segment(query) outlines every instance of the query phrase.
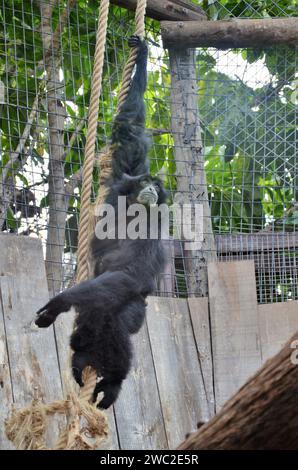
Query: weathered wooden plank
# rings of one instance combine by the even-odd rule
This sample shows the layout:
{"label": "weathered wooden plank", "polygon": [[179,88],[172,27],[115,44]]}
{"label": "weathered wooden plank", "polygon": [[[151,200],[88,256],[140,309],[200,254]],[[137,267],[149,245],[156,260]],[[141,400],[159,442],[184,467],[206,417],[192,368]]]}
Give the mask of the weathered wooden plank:
{"label": "weathered wooden plank", "polygon": [[[206,13],[199,6],[194,4],[191,0],[147,0],[146,16],[153,18],[157,20],[177,20],[175,21],[184,20],[184,21],[191,20],[199,20],[206,19]],[[112,0],[112,3],[127,9],[134,11],[136,8],[137,0]]]}
{"label": "weathered wooden plank", "polygon": [[186,433],[195,428],[198,421],[204,421],[208,419],[209,413],[196,347],[191,324],[187,301],[183,299],[149,297],[147,319],[149,334],[158,384],[169,448],[175,448],[184,437]]}
{"label": "weathered wooden plank", "polygon": [[261,344],[262,358],[263,362],[278,353],[278,352],[288,340],[298,329],[298,301],[288,301],[290,302],[258,305],[259,324],[260,326]]}
{"label": "weathered wooden plank", "polygon": [[[17,405],[23,405],[31,401],[36,396],[47,402],[61,398],[62,393],[55,341],[52,329],[44,330],[32,327],[32,321],[35,313],[40,306],[47,302],[48,298],[47,284],[41,243],[39,240],[27,237],[19,237],[7,235],[0,235],[0,242],[1,252],[0,265],[2,301],[12,383],[14,399]],[[57,438],[57,431],[54,426],[48,435],[53,439]]]}
{"label": "weathered wooden plank", "polygon": [[4,424],[11,407],[13,400],[12,387],[9,368],[9,364],[8,355],[5,332],[5,328],[4,323],[1,296],[2,289],[1,288],[1,276],[0,279],[0,404],[1,402],[0,411],[0,450],[11,449],[15,449],[11,443],[7,438],[5,432],[5,428]]}
{"label": "weathered wooden plank", "polygon": [[211,339],[209,313],[209,302],[208,298],[189,298],[188,302],[194,334],[196,342],[198,354],[203,380],[205,392],[209,410],[209,417],[211,418],[215,412],[215,401],[213,381],[213,367],[212,358]]}
{"label": "weathered wooden plank", "polygon": [[117,426],[121,449],[165,449],[168,447],[158,390],[148,332],[147,324],[145,323],[139,333],[133,337],[134,353],[133,365],[129,375],[123,384],[121,393],[115,405],[115,410]]}
{"label": "weathered wooden plank", "polygon": [[216,412],[228,398],[240,388],[243,384],[261,365],[261,356],[258,320],[256,288],[254,264],[251,260],[225,263],[210,263],[208,267],[209,297],[214,373]]}

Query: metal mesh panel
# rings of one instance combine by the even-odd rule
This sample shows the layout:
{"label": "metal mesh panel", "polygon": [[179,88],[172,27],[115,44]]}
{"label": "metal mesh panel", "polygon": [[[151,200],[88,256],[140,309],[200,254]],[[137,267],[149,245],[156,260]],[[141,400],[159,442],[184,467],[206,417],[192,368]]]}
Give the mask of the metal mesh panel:
{"label": "metal mesh panel", "polygon": [[[98,2],[71,2],[70,14],[66,14],[66,2],[36,2],[15,0],[1,2],[1,19],[4,27],[0,35],[0,120],[1,184],[0,214],[2,231],[38,237],[43,241],[51,290],[55,292],[71,283],[74,275],[80,202],[80,180],[86,134],[86,127],[95,41]],[[197,98],[188,109],[197,111],[202,139],[202,151],[211,216],[218,260],[255,259],[259,303],[298,299],[296,254],[298,241],[297,172],[297,50],[291,46],[265,50],[231,50],[197,49],[193,66],[196,74]],[[158,22],[147,19],[147,35],[150,51],[148,70],[148,90],[146,94],[147,127],[153,143],[149,156],[152,174],[161,174],[173,200],[179,186],[179,177],[189,175],[183,153],[176,152],[179,140],[172,127],[175,117],[170,112],[176,97],[173,92],[168,54],[162,47]],[[126,38],[133,34],[133,14],[113,5],[110,13],[102,96],[100,100],[97,152],[101,151],[108,142],[117,105],[117,96],[127,52]],[[159,287],[159,294],[183,296],[197,294],[191,289],[195,271],[190,265],[206,256],[201,252],[186,252],[179,237],[170,247],[169,256],[172,260]],[[291,2],[218,2],[209,2],[206,12],[212,20],[231,17],[263,18],[267,16],[289,16],[296,13]],[[94,172],[93,200],[98,190],[97,167]],[[188,193],[195,192],[190,175]],[[183,62],[179,67],[183,75]]]}

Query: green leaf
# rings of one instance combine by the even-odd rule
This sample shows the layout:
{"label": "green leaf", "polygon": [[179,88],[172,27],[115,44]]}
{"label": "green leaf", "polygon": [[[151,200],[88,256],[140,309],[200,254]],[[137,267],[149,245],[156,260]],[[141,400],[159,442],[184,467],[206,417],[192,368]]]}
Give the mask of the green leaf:
{"label": "green leaf", "polygon": [[8,227],[14,231],[16,231],[18,227],[18,223],[16,218],[13,212],[10,207],[8,207],[6,217],[6,222]]}

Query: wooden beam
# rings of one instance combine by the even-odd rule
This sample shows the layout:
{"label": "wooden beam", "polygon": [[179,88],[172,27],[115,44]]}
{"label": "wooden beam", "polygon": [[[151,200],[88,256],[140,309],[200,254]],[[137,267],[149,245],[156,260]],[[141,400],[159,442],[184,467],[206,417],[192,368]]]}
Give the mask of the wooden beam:
{"label": "wooden beam", "polygon": [[298,44],[298,18],[278,18],[274,19],[237,19],[214,21],[201,21],[175,22],[163,21],[161,24],[161,29],[164,45],[164,47],[190,48],[197,47],[215,47],[219,49],[257,47],[261,48],[281,44],[294,45]]}
{"label": "wooden beam", "polygon": [[297,346],[298,331],[277,355],[267,361],[263,367],[231,398],[217,415],[179,446],[179,450],[225,450],[298,450],[298,415],[297,408],[298,386]]}
{"label": "wooden beam", "polygon": [[[182,21],[197,20],[207,19],[206,13],[199,6],[194,4],[189,0],[147,0],[146,16],[158,20]],[[137,0],[112,0],[111,3],[127,9],[134,11],[136,8]]]}

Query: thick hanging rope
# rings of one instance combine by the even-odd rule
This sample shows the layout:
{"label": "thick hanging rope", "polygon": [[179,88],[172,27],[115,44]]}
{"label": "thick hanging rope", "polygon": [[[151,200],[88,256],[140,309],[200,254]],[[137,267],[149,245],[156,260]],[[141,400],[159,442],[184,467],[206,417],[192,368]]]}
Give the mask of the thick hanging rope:
{"label": "thick hanging rope", "polygon": [[[102,204],[106,195],[106,183],[111,175],[112,167],[111,163],[112,157],[112,149],[110,149],[102,155],[101,155],[99,164],[100,168],[99,189],[99,193],[95,205],[95,209]],[[130,52],[129,57],[125,66],[122,78],[122,83],[118,99],[118,106],[117,111],[118,113],[127,96],[131,83],[132,74],[136,61],[138,50],[137,48],[132,48]],[[144,39],[145,31],[145,17],[147,2],[147,0],[138,0],[135,15],[135,23],[136,25],[135,34]],[[89,226],[89,233],[90,229],[94,228],[95,219],[94,217]]]}
{"label": "thick hanging rope", "polygon": [[[107,434],[107,421],[104,414],[89,402],[96,383],[96,373],[90,367],[84,371],[84,381],[85,385],[77,395],[75,390],[76,386],[68,384],[70,391],[65,399],[46,405],[38,400],[34,400],[32,404],[21,410],[14,410],[6,423],[6,434],[18,450],[39,450],[46,449],[45,439],[44,435],[47,427],[48,416],[56,414],[65,414],[67,424],[60,434],[57,443],[53,446],[53,450],[72,449],[94,449],[98,447],[99,443]],[[83,181],[81,202],[80,231],[78,255],[79,270],[78,281],[88,278],[85,269],[84,256],[87,256],[88,248],[88,235],[85,230],[89,219],[89,211],[96,133],[105,49],[109,6],[109,0],[102,0],[100,7],[92,82],[88,122],[88,129],[84,164]],[[82,429],[80,425],[81,417],[86,421]]]}
{"label": "thick hanging rope", "polygon": [[[94,233],[92,229],[90,232],[90,201],[92,182],[92,174],[94,165],[95,153],[95,146],[97,122],[99,106],[99,93],[97,93],[92,114],[92,124],[89,116],[88,121],[88,129],[84,165],[84,170],[81,203],[80,228],[78,251],[78,269],[77,282],[88,279],[89,275],[88,262],[90,233]],[[121,89],[118,100],[118,110],[125,100],[131,84],[131,78],[137,55],[137,48],[133,48],[131,52],[125,67],[123,76]],[[96,206],[102,203],[105,197],[107,188],[105,184],[111,173],[111,160],[112,154],[110,149],[102,158],[100,164],[100,185],[99,194],[96,202]],[[135,34],[143,38],[145,33],[145,17],[147,0],[138,0],[135,16],[136,30]],[[89,373],[86,377],[86,381],[82,390],[89,389],[93,390],[97,379],[96,372],[90,368]],[[84,197],[84,207],[83,204],[83,191],[85,192]],[[87,145],[90,151],[87,154]],[[86,163],[87,155],[89,161]],[[85,165],[87,165],[87,169],[85,172]],[[93,98],[91,94],[91,103]],[[90,130],[90,137],[88,140],[89,134]]]}
{"label": "thick hanging rope", "polygon": [[[105,42],[103,46],[99,44],[98,61],[94,65],[93,82],[88,120],[88,129],[85,153],[82,191],[81,196],[80,223],[78,250],[78,262],[77,283],[88,278],[88,266],[89,234],[90,201],[92,182],[92,175],[94,164],[96,134],[101,86],[103,61]],[[122,84],[118,100],[118,111],[125,100],[129,90],[131,82],[131,78],[137,55],[137,48],[133,48],[131,51],[123,73]],[[136,30],[135,34],[143,38],[145,33],[145,16],[147,0],[139,0],[137,4],[135,16]],[[111,162],[111,155],[109,150],[100,163],[101,170],[100,183],[100,200],[105,192],[104,184],[110,172]],[[110,3],[106,1],[102,3]],[[97,55],[97,50],[94,55]]]}
{"label": "thick hanging rope", "polygon": [[[124,69],[122,80],[122,84],[118,99],[118,113],[127,96],[130,87],[132,74],[136,61],[138,50],[138,48],[133,48],[130,52],[130,54]],[[145,34],[145,16],[146,10],[147,0],[139,0],[137,4],[135,16],[135,20],[136,28],[135,34],[143,39]]]}
{"label": "thick hanging rope", "polygon": [[[57,443],[53,446],[52,450],[90,450],[98,448],[99,443],[107,434],[107,420],[104,414],[89,402],[97,380],[95,371],[89,367],[83,371],[83,381],[85,385],[80,390],[78,395],[75,390],[77,385],[72,385],[66,399],[57,401],[47,405],[36,399],[28,406],[20,410],[13,410],[11,417],[5,423],[7,437],[12,441],[18,450],[46,450],[45,435],[49,417],[56,414],[65,415],[67,424],[60,434]],[[109,5],[109,0],[101,0],[100,10],[96,41],[96,45],[88,121],[88,128],[85,153],[81,201],[77,283],[88,278],[89,218],[89,212],[95,151],[95,146],[97,125],[106,39]],[[119,97],[118,110],[124,102],[130,87],[132,73],[136,60],[137,50],[132,49],[128,61],[124,70],[122,86]],[[143,38],[145,29],[145,22],[146,0],[139,0],[136,9],[136,34]],[[103,160],[103,169],[100,181],[104,183],[105,168],[109,173],[111,166],[111,154],[109,151]],[[104,184],[102,185],[100,194],[104,194]],[[81,428],[81,418],[84,418],[84,424]]]}
{"label": "thick hanging rope", "polygon": [[[68,394],[66,399],[53,402],[48,405],[43,403],[38,399],[33,400],[31,404],[20,410],[13,410],[11,417],[6,421],[5,426],[6,434],[9,440],[13,442],[17,450],[50,450],[46,445],[45,435],[48,427],[49,416],[50,417],[56,414],[65,416],[67,420],[67,424],[60,434],[57,442],[52,448],[52,450],[91,450],[96,449],[101,441],[107,434],[107,420],[104,414],[93,405],[89,401],[92,390],[86,389],[85,393],[79,395],[73,391]],[[80,426],[80,418],[84,419],[83,427]]]}
{"label": "thick hanging rope", "polygon": [[78,266],[77,277],[78,282],[88,279],[88,269],[86,261],[87,260],[89,236],[88,237],[89,214],[90,201],[92,182],[92,176],[94,164],[95,147],[97,127],[99,107],[99,100],[101,92],[104,57],[106,40],[109,5],[109,0],[102,0],[100,7],[100,16],[98,26],[95,56],[92,80],[91,93],[88,120],[88,127],[85,150],[85,154],[83,172],[83,179],[81,197],[79,231],[78,250],[78,257],[77,262]]}

